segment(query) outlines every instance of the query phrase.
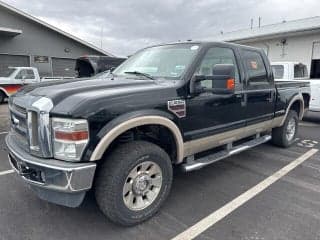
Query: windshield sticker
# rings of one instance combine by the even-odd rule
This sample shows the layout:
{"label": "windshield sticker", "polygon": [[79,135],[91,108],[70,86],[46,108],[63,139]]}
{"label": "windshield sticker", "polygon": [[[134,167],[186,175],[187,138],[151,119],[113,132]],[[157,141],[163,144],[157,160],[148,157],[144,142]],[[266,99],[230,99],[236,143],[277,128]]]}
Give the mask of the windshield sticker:
{"label": "windshield sticker", "polygon": [[195,45],[190,48],[192,51],[197,50],[198,50],[199,46],[197,45]]}

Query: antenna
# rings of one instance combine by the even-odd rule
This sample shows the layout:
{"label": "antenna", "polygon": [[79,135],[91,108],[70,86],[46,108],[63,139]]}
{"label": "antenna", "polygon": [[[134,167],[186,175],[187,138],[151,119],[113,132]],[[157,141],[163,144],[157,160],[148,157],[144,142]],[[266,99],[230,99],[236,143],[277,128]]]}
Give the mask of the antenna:
{"label": "antenna", "polygon": [[262,19],[259,15],[259,25],[258,25],[260,29],[261,25],[261,21]]}

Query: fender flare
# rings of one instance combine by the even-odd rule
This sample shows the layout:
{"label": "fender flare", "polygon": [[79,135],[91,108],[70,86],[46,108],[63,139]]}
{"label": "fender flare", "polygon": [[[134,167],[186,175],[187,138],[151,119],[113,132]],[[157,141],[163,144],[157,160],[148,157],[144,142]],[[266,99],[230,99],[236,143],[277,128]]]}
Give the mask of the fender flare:
{"label": "fender flare", "polygon": [[95,148],[92,154],[91,153],[90,161],[95,161],[101,159],[104,153],[113,141],[119,136],[123,133],[130,129],[140,126],[154,124],[163,126],[170,130],[170,131],[174,137],[177,149],[177,161],[180,162],[183,160],[184,151],[183,144],[184,146],[183,139],[181,133],[179,129],[175,123],[169,119],[161,116],[153,115],[146,116],[142,116],[133,118],[123,122],[119,124],[114,127],[104,135]]}
{"label": "fender flare", "polygon": [[282,121],[280,126],[282,126],[284,123],[286,119],[290,109],[295,102],[299,101],[300,103],[299,119],[302,120],[302,119],[304,115],[304,100],[302,94],[297,94],[299,95],[294,96],[290,101],[287,107],[285,115]]}
{"label": "fender flare", "polygon": [[7,98],[8,96],[9,98],[9,94],[8,93],[4,88],[0,87],[0,92],[3,92]]}

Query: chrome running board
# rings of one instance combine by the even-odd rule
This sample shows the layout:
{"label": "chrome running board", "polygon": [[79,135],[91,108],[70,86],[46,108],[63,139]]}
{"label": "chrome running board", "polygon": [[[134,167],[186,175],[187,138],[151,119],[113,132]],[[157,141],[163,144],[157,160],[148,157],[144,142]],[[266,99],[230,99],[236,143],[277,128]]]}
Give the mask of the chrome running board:
{"label": "chrome running board", "polygon": [[188,172],[200,169],[210,164],[211,164],[228,157],[259,145],[271,140],[271,135],[267,135],[261,136],[257,134],[256,138],[252,140],[246,142],[232,148],[232,144],[228,144],[225,150],[197,159],[196,158],[195,160],[193,156],[187,158],[187,161],[181,165],[182,170],[186,172]]}

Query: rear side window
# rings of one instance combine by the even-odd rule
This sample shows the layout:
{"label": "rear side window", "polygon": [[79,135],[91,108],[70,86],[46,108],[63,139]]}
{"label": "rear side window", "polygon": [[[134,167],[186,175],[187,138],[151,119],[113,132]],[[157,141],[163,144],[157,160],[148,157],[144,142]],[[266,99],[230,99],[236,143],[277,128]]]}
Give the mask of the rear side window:
{"label": "rear side window", "polygon": [[263,59],[260,53],[253,51],[248,50],[244,50],[242,51],[245,65],[248,75],[249,79],[249,84],[252,83],[266,83],[268,82],[267,71],[263,61]]}
{"label": "rear side window", "polygon": [[304,78],[308,77],[308,74],[306,65],[302,64],[295,64],[294,67],[294,78]]}
{"label": "rear side window", "polygon": [[33,70],[28,70],[26,71],[27,75],[27,79],[35,79],[35,76]]}
{"label": "rear side window", "polygon": [[275,79],[283,79],[284,77],[284,66],[282,65],[272,65],[272,69],[273,73]]}
{"label": "rear side window", "polygon": [[18,79],[22,79],[26,77],[26,71],[24,70],[20,70],[20,71],[16,76],[15,78]]}

